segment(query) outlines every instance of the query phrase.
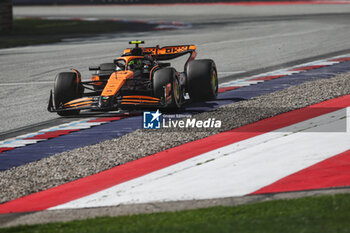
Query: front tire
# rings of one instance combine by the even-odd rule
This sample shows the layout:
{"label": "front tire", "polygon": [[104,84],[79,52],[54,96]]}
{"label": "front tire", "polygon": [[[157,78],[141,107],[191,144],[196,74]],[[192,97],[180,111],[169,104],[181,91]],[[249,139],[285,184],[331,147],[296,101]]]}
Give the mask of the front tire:
{"label": "front tire", "polygon": [[[60,108],[61,107],[66,103],[72,100],[80,97],[80,92],[79,94],[80,86],[80,80],[75,72],[62,72],[57,75],[55,80],[54,91],[54,104],[56,109]],[[57,114],[61,116],[68,116],[75,115],[79,114],[80,110],[69,110],[65,111],[58,111]]]}
{"label": "front tire", "polygon": [[165,68],[157,70],[154,74],[153,79],[153,86],[154,96],[157,98],[164,98],[165,94],[164,87],[168,85],[170,82],[171,86],[171,104],[167,106],[167,108],[172,109],[178,109],[181,107],[182,103],[182,91],[176,71],[174,68]]}
{"label": "front tire", "polygon": [[214,61],[210,59],[202,59],[200,60],[194,60],[189,63],[186,70],[187,80],[186,88],[189,94],[191,99],[195,101],[201,101],[214,100],[217,98],[218,90],[218,80],[216,66]]}

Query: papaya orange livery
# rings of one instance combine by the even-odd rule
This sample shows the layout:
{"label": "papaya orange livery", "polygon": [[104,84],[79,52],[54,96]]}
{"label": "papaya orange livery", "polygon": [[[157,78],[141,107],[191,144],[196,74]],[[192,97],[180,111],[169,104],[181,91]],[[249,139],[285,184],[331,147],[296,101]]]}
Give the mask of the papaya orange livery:
{"label": "papaya orange livery", "polygon": [[[202,101],[215,99],[217,95],[218,85],[217,71],[214,61],[209,59],[201,60],[195,60],[197,54],[195,45],[186,45],[143,47],[139,46],[145,41],[136,40],[128,43],[135,47],[125,49],[122,55],[109,63],[103,63],[98,66],[92,66],[88,69],[93,72],[91,81],[82,81],[81,75],[79,71],[75,69],[69,72],[63,72],[58,74],[55,80],[55,87],[50,93],[50,98],[48,106],[48,111],[57,113],[62,116],[76,115],[82,110],[106,111],[133,108],[166,108],[175,110],[180,108],[185,104],[195,101]],[[178,71],[168,62],[162,62],[180,57],[189,54],[184,61],[184,70]]]}
{"label": "papaya orange livery", "polygon": [[103,91],[101,94],[101,96],[112,96],[116,94],[124,84],[127,79],[129,79],[133,78],[133,72],[131,71],[125,71],[121,72],[113,72],[108,80],[107,84],[103,90]]}

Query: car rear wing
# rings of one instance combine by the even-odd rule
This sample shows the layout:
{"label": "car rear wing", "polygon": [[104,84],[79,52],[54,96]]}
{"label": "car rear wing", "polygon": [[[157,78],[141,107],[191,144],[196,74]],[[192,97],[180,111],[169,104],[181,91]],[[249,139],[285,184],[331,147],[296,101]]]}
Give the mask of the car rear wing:
{"label": "car rear wing", "polygon": [[[140,48],[142,49],[144,53],[149,54],[153,56],[158,60],[166,60],[175,58],[183,55],[187,53],[191,53],[195,52],[197,46],[193,45],[177,45],[175,46],[168,46],[160,48],[159,46],[153,47],[144,47]],[[132,52],[132,48],[129,48],[124,50],[124,54],[122,55],[128,55]]]}
{"label": "car rear wing", "polygon": [[[177,45],[175,46],[167,46],[160,48],[159,46],[153,47],[140,47],[142,50],[144,54],[148,54],[150,55],[157,60],[161,61],[162,60],[170,60],[182,56],[186,54],[190,54],[190,56],[187,61],[185,65],[186,68],[188,62],[195,59],[195,58],[197,54],[195,45]],[[127,56],[132,53],[132,48],[129,48],[124,50],[123,56]]]}

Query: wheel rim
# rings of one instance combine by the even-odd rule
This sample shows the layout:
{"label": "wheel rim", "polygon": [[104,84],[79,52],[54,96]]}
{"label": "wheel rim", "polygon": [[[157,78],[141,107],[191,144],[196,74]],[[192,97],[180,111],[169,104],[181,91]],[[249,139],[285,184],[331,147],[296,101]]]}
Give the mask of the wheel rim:
{"label": "wheel rim", "polygon": [[215,94],[218,92],[218,87],[217,78],[216,71],[213,71],[212,80],[212,87]]}
{"label": "wheel rim", "polygon": [[173,83],[174,87],[173,92],[175,104],[179,106],[179,102],[180,102],[179,100],[180,92],[178,83],[176,79],[175,79]]}

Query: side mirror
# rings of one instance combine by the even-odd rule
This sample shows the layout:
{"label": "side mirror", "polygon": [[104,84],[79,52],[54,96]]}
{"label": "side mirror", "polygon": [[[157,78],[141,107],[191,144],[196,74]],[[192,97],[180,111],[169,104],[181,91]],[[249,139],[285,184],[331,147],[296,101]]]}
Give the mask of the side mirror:
{"label": "side mirror", "polygon": [[100,70],[100,67],[98,66],[90,66],[89,69],[89,71],[95,71]]}

